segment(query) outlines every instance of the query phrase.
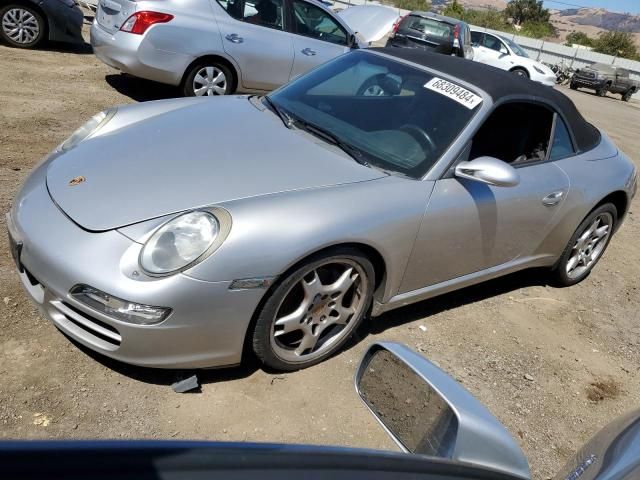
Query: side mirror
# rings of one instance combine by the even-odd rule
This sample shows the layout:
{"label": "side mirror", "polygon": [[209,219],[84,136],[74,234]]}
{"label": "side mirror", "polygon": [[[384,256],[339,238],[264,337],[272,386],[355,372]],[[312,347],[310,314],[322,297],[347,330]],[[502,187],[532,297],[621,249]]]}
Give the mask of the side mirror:
{"label": "side mirror", "polygon": [[498,159],[491,157],[483,156],[470,161],[461,162],[455,168],[455,176],[472,180],[495,186],[510,187],[515,186],[519,184],[519,175],[516,169],[510,165]]}
{"label": "side mirror", "polygon": [[348,34],[347,42],[347,46],[350,48],[358,48],[359,46],[357,40],[356,34],[355,34],[349,33],[351,34]]}
{"label": "side mirror", "polygon": [[425,358],[403,345],[385,342],[372,345],[366,353],[356,373],[356,390],[367,407],[403,451],[470,463],[515,476],[522,479],[531,479],[527,459],[509,433],[487,409],[457,382]]}
{"label": "side mirror", "polygon": [[509,54],[508,52],[500,52],[499,58],[501,59],[506,57],[510,55]]}

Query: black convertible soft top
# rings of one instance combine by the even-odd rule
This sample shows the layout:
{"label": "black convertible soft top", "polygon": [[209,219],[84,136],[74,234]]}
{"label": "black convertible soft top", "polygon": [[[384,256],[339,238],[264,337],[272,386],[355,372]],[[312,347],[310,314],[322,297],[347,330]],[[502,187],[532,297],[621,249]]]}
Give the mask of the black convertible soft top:
{"label": "black convertible soft top", "polygon": [[552,105],[557,111],[561,112],[573,134],[578,152],[584,152],[590,150],[599,144],[601,136],[598,129],[586,121],[569,98],[551,87],[532,81],[527,80],[508,72],[480,63],[457,57],[440,54],[417,49],[392,47],[372,48],[371,50],[386,54],[414,63],[437,70],[476,86],[490,95],[495,103],[506,97],[535,97]]}

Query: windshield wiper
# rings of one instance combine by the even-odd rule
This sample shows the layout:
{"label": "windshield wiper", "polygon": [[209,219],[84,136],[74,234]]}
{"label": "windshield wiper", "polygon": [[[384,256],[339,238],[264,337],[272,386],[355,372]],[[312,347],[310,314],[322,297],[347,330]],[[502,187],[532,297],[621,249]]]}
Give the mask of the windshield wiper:
{"label": "windshield wiper", "polygon": [[287,128],[291,129],[293,124],[293,119],[283,110],[279,107],[270,99],[268,95],[266,95],[261,98],[265,99],[268,104],[271,108],[279,117]]}
{"label": "windshield wiper", "polygon": [[363,159],[363,155],[361,151],[352,145],[345,142],[337,136],[327,129],[325,129],[314,124],[298,119],[294,119],[295,125],[299,126],[305,130],[320,137],[339,148],[349,155],[358,163],[365,166],[371,166],[367,161]]}

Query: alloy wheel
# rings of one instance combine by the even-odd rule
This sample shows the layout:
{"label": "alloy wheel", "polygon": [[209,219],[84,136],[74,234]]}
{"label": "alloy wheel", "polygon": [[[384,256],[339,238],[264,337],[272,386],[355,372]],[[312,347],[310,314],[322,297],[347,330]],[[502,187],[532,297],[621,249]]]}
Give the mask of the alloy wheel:
{"label": "alloy wheel", "polygon": [[5,35],[15,43],[23,45],[27,45],[34,42],[38,38],[40,31],[40,26],[36,17],[29,11],[23,8],[15,7],[6,11],[2,18],[2,28]]}
{"label": "alloy wheel", "polygon": [[276,311],[272,326],[270,340],[273,351],[282,360],[295,363],[307,362],[322,355],[334,345],[349,335],[357,323],[357,319],[362,314],[370,285],[362,267],[357,262],[347,259],[337,261],[332,260],[311,269],[287,292]]}
{"label": "alloy wheel", "polygon": [[193,90],[196,96],[204,96],[225,95],[227,88],[227,79],[223,71],[214,66],[207,66],[198,70],[193,80]]}
{"label": "alloy wheel", "polygon": [[566,265],[566,272],[568,277],[572,279],[577,278],[583,275],[593,267],[602,254],[606,246],[613,227],[613,218],[610,213],[604,212],[597,216],[593,221],[578,237]]}

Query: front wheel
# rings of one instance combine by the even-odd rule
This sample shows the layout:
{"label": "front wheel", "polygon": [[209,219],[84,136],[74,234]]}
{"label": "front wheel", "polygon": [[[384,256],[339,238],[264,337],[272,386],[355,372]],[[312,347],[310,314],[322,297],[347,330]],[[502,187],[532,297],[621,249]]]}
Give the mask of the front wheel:
{"label": "front wheel", "polygon": [[375,278],[374,268],[366,256],[351,248],[342,248],[320,256],[313,257],[283,279],[269,296],[258,316],[253,333],[253,349],[259,359],[267,366],[280,371],[292,371],[308,367],[324,360],[339,350],[348,339],[368,312],[371,303]]}
{"label": "front wheel", "polygon": [[573,82],[571,82],[570,85],[570,89],[573,90],[577,90],[578,86]]}
{"label": "front wheel", "polygon": [[521,68],[515,68],[510,72],[520,77],[525,78],[530,78],[529,74],[525,69]]}
{"label": "front wheel", "polygon": [[607,92],[606,86],[597,90],[596,91],[596,95],[600,97],[605,97]]}
{"label": "front wheel", "polygon": [[235,86],[235,80],[233,75],[227,66],[213,60],[198,63],[190,68],[186,74],[183,86],[183,92],[185,96],[210,96],[227,95],[233,93]]}
{"label": "front wheel", "polygon": [[46,31],[46,24],[43,18],[37,11],[30,7],[20,4],[6,6],[0,9],[0,37],[11,46],[28,49],[37,47],[44,40]]}
{"label": "front wheel", "polygon": [[554,277],[561,286],[568,286],[576,284],[586,278],[602,256],[608,245],[617,221],[617,210],[613,204],[607,203],[597,208],[583,220],[567,245],[554,269]]}

